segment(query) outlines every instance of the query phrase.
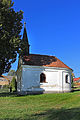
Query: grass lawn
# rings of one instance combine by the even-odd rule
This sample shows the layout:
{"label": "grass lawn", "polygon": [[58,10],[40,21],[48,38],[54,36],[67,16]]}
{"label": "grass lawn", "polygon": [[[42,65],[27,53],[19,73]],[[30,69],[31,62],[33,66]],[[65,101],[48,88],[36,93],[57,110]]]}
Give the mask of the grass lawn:
{"label": "grass lawn", "polygon": [[78,92],[67,93],[51,94],[32,95],[22,96],[13,95],[5,94],[0,94],[0,120],[80,120],[80,91],[76,91]]}

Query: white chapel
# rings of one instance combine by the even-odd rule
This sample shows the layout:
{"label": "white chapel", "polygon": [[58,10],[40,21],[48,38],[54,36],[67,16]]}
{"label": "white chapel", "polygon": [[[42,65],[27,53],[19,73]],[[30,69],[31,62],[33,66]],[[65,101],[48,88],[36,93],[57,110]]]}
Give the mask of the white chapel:
{"label": "white chapel", "polygon": [[23,37],[22,41],[23,40],[25,44],[24,51],[23,55],[19,57],[18,67],[17,72],[17,91],[22,94],[35,94],[46,93],[63,92],[70,92],[71,90],[71,79],[72,69],[69,67],[56,57],[54,56],[45,55],[35,54],[30,54],[29,49],[29,45],[30,47],[28,40],[26,28],[26,25],[24,25],[24,30]]}

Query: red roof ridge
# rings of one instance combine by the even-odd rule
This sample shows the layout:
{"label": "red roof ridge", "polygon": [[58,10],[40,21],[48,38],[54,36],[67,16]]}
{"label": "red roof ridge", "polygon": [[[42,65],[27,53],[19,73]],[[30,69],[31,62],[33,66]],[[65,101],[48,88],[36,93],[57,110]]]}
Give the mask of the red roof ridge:
{"label": "red roof ridge", "polygon": [[[28,54],[31,55],[42,56],[54,57],[57,57],[55,56],[49,55],[45,55],[37,54]],[[25,57],[28,55],[24,56]]]}

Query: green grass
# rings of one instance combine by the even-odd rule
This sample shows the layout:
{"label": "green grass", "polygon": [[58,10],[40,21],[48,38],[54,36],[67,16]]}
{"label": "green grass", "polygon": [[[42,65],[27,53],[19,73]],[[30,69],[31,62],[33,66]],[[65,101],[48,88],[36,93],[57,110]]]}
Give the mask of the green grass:
{"label": "green grass", "polygon": [[51,94],[32,95],[22,96],[18,96],[14,94],[0,94],[0,120],[80,120],[80,91],[76,91],[78,92],[67,93]]}

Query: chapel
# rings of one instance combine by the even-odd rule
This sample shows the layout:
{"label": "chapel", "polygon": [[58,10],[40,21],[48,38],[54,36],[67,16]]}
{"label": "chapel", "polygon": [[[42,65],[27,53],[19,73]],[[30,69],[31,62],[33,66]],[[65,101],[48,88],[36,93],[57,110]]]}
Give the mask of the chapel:
{"label": "chapel", "polygon": [[70,92],[71,90],[71,79],[72,69],[65,64],[55,56],[45,55],[35,54],[31,54],[30,51],[30,47],[28,39],[26,27],[26,23],[24,23],[24,29],[22,41],[25,43],[24,50],[23,54],[19,57],[17,73],[17,91],[22,94],[35,94],[46,93],[63,92]]}

